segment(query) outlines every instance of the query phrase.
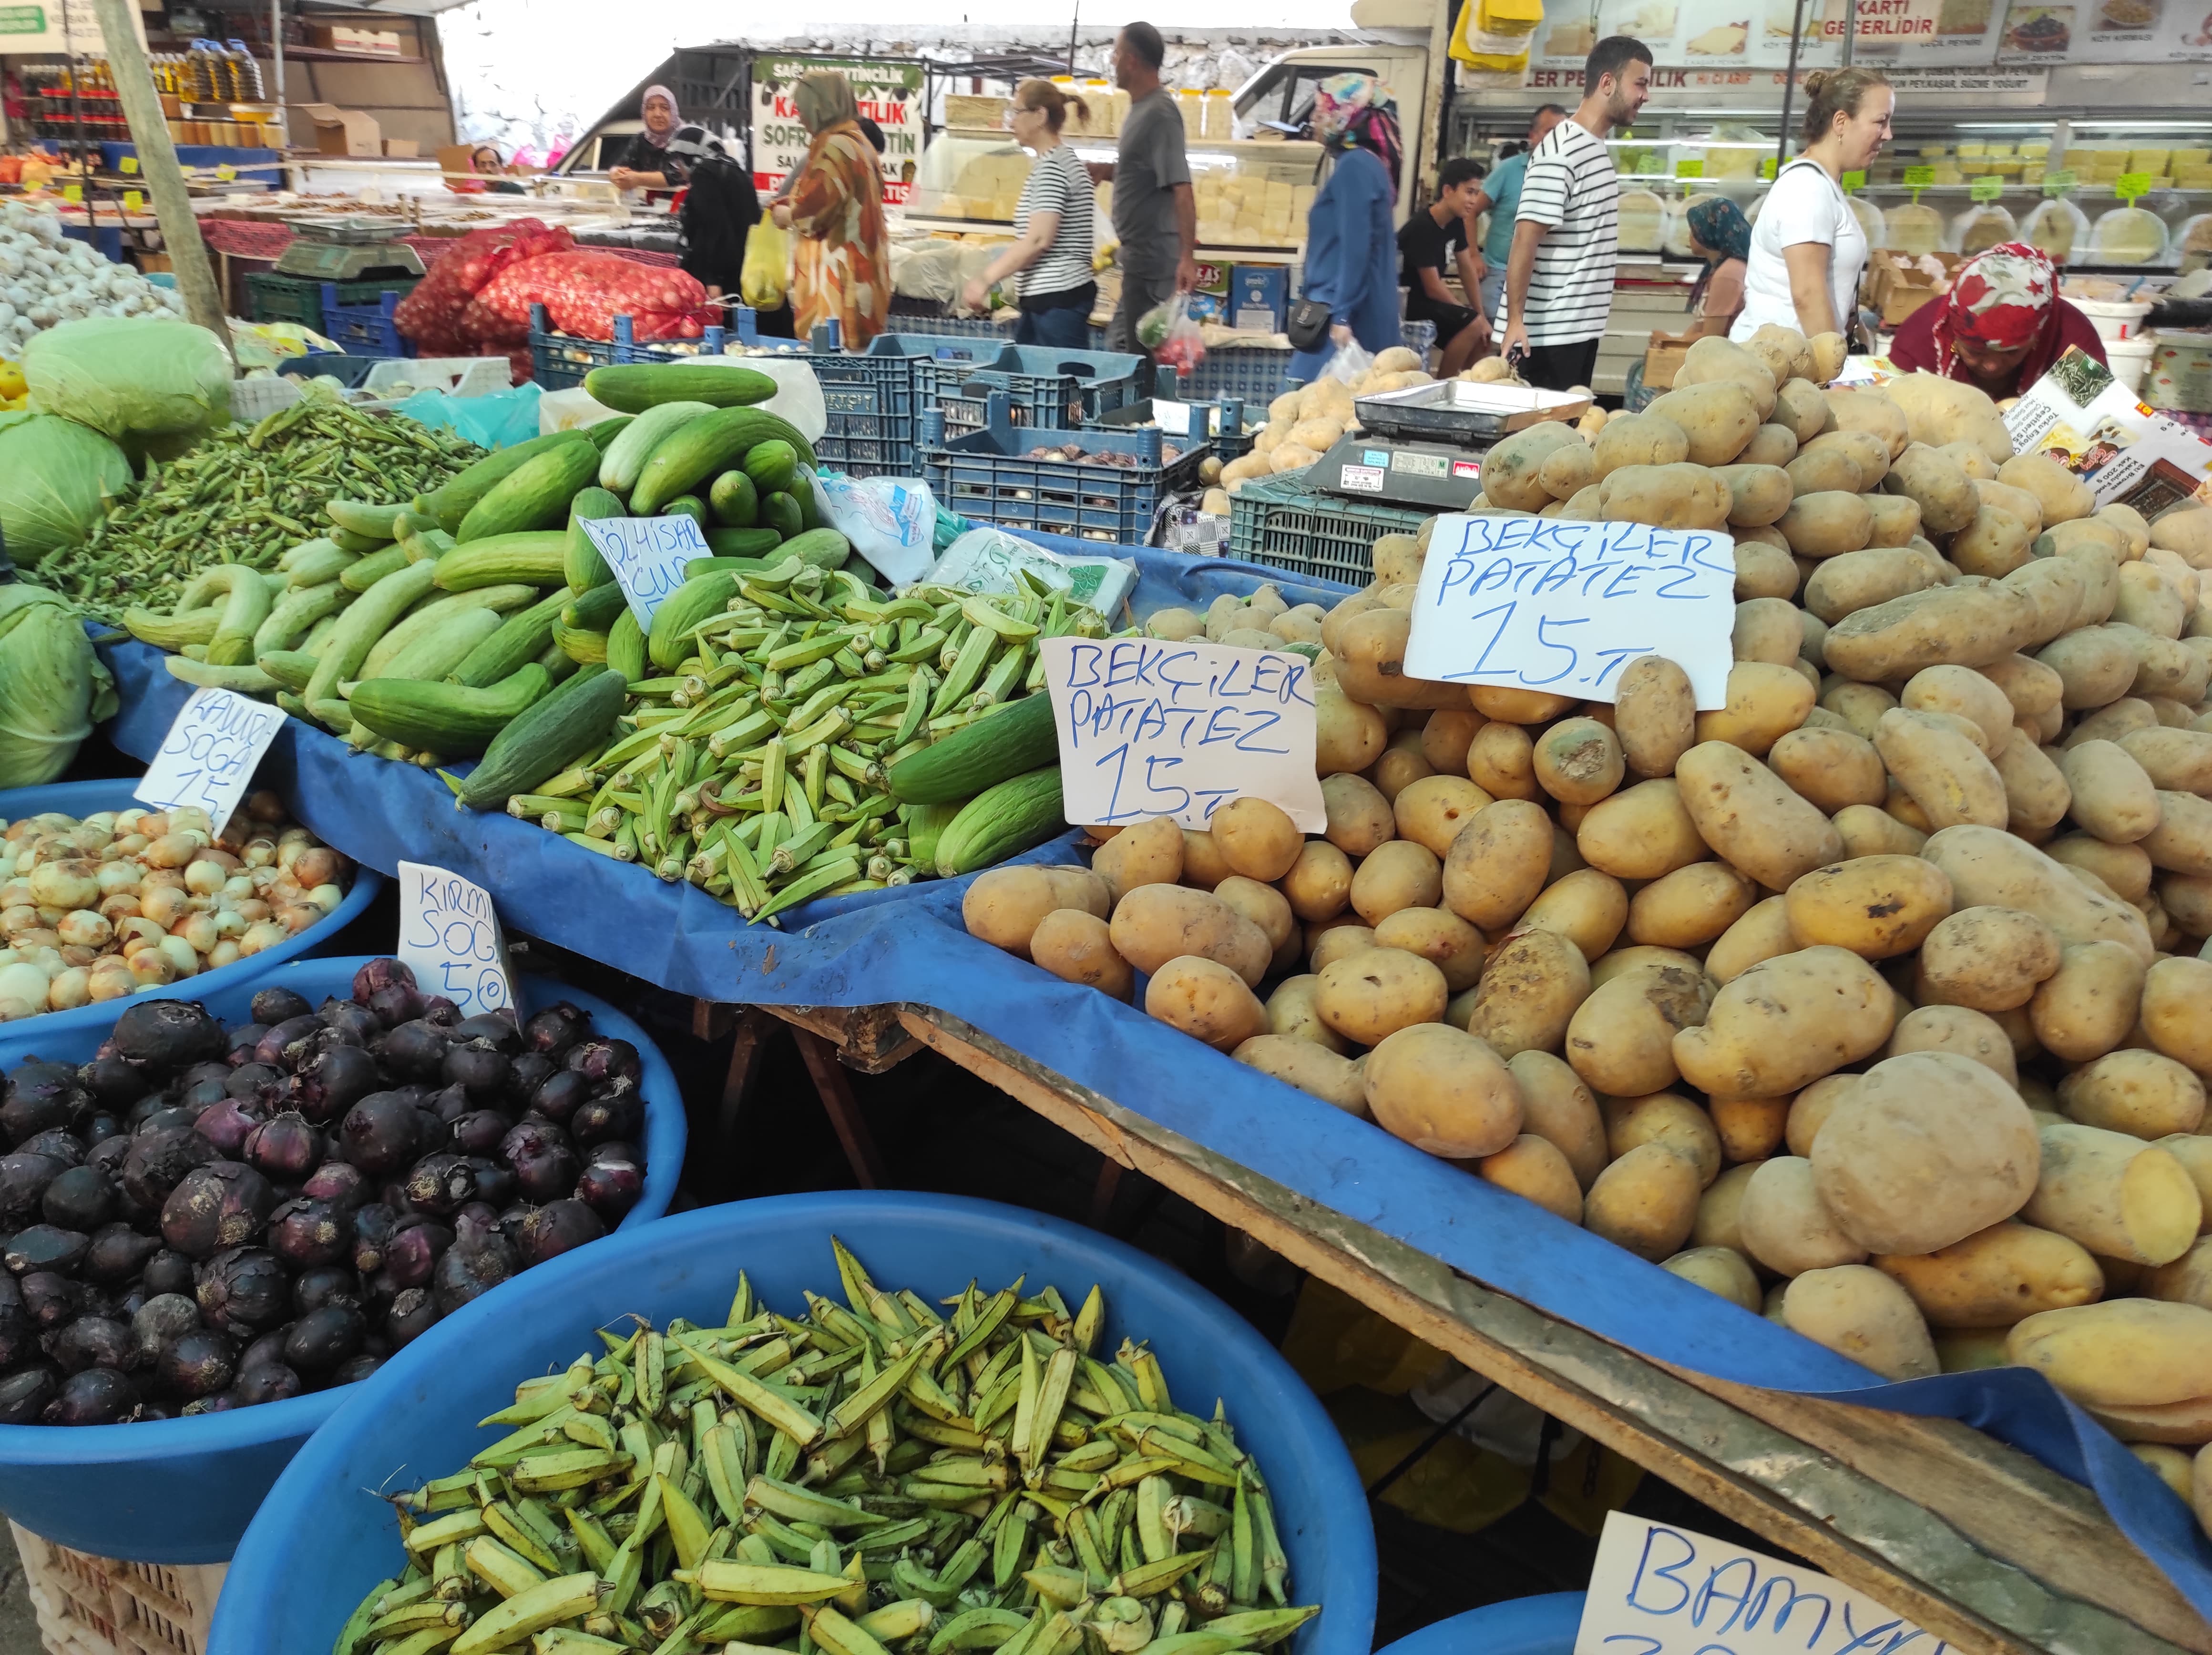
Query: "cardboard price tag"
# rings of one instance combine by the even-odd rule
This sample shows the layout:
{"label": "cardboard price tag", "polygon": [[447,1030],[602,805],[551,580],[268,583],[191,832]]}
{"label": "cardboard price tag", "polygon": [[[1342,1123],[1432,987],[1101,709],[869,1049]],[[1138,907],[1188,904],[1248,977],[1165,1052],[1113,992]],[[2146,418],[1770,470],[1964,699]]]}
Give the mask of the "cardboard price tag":
{"label": "cardboard price tag", "polygon": [[1840,187],[1847,192],[1855,191],[1864,187],[1867,175],[1863,170],[1844,171],[1840,177]]}
{"label": "cardboard price tag", "polygon": [[1857,1591],[1826,1576],[1706,1536],[1617,1512],[1608,1513],[1572,1655],[1844,1655],[1844,1652],[1924,1651],[1938,1655],[1948,1646]]}
{"label": "cardboard price tag", "polygon": [[506,946],[489,894],[471,882],[440,867],[404,861],[398,864],[401,906],[397,956],[410,968],[425,995],[443,995],[455,1001],[465,1018],[515,1004]]}
{"label": "cardboard price tag", "polygon": [[134,213],[143,210],[145,199],[142,191],[136,190],[126,190],[122,197],[125,211]]}
{"label": "cardboard price tag", "polygon": [[235,167],[228,164],[220,164],[215,169],[216,175],[219,181],[228,182],[234,180],[237,176],[237,170]]}
{"label": "cardboard price tag", "polygon": [[2070,192],[2078,187],[2078,174],[2074,169],[2062,169],[2046,173],[2042,182],[2042,191],[2046,197],[2058,197]]}
{"label": "cardboard price tag", "polygon": [[713,555],[695,520],[679,512],[670,516],[586,520],[584,529],[614,574],[641,627],[649,632],[653,615],[664,600],[683,585],[684,566],[691,561]]}
{"label": "cardboard price tag", "polygon": [[1674,176],[1679,179],[1703,179],[1705,166],[1703,160],[1677,160],[1674,164]]}
{"label": "cardboard price tag", "polygon": [[162,809],[191,807],[204,809],[218,835],[248,789],[259,762],[287,718],[281,708],[222,688],[203,688],[194,690],[178,713],[162,744],[131,795],[144,804]]}
{"label": "cardboard price tag", "polygon": [[1902,181],[1908,188],[1923,189],[1934,186],[1936,170],[1932,166],[1917,166],[1904,168]]}
{"label": "cardboard price tag", "polygon": [[136,175],[139,170],[138,160],[134,156],[127,155],[120,158],[118,169],[125,175]]}
{"label": "cardboard price tag", "polygon": [[1973,178],[1969,185],[1970,199],[1977,203],[1993,203],[1999,199],[2004,191],[2005,181],[1996,175],[1984,175]]}
{"label": "cardboard price tag", "polygon": [[1304,832],[1323,832],[1328,820],[1316,768],[1316,727],[1311,663],[1299,654],[1145,638],[1096,640],[1060,637],[1041,643],[1060,745],[1065,819],[1074,823],[1111,825],[1164,815],[1191,829],[1205,829],[1215,809],[1239,797],[1261,797],[1282,808]]}
{"label": "cardboard price tag", "polygon": [[1779,163],[1776,158],[1771,156],[1764,159],[1760,163],[1759,176],[1764,179],[1771,181],[1778,177]]}
{"label": "cardboard price tag", "polygon": [[72,204],[81,204],[84,198],[83,188],[79,185],[70,184],[64,185],[61,192],[64,200]]}
{"label": "cardboard price tag", "polygon": [[1445,682],[1498,685],[1611,701],[1621,668],[1638,656],[1657,653],[1676,662],[1689,677],[1700,711],[1724,706],[1735,614],[1733,540],[1724,533],[1501,514],[1443,517],[1437,524],[1417,590],[1403,670],[1408,676]]}
{"label": "cardboard price tag", "polygon": [[2145,173],[2130,173],[2122,175],[2116,180],[2114,188],[2116,196],[2123,201],[2133,201],[2149,192],[2153,183],[2151,175]]}

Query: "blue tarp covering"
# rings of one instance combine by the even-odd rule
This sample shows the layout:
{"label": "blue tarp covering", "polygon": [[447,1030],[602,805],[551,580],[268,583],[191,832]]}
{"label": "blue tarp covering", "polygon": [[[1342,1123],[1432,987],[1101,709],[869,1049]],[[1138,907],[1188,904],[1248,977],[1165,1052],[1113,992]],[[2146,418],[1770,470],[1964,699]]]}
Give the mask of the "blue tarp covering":
{"label": "blue tarp covering", "polygon": [[[1729,1380],[1970,1423],[2094,1489],[2123,1531],[2212,1619],[2212,1548],[2181,1501],[2124,1448],[2031,1371],[2008,1368],[1884,1385],[1863,1368],[1288,1086],[1242,1065],[1127,1006],[968,937],[959,920],[963,881],[933,882],[793,910],[787,931],[745,925],[733,911],[697,891],[580,850],[530,823],[461,811],[431,772],[355,755],[342,742],[291,721],[271,749],[264,779],[283,790],[303,822],[338,849],[388,874],[402,858],[445,865],[493,891],[507,924],[687,995],[735,1003],[853,1006],[906,1001],[957,1016],[1069,1079],[1310,1199],[1438,1259],[1475,1281],[1655,1359]],[[1175,603],[1202,609],[1215,595],[1275,579],[1293,603],[1334,594],[1248,565],[1121,549],[1144,572],[1133,603],[1139,615]],[[148,647],[129,642],[109,650],[125,706],[106,733],[139,757],[154,751],[187,692]],[[1077,860],[1072,834],[1022,859]]]}

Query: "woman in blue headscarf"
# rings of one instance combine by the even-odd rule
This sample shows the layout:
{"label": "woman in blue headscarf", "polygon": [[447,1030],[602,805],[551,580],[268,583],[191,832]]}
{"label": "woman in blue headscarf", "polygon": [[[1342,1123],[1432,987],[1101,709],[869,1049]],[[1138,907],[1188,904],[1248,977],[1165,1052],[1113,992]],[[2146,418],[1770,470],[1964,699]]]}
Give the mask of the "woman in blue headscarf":
{"label": "woman in blue headscarf", "polygon": [[1394,208],[1401,142],[1389,91],[1371,76],[1346,72],[1322,82],[1316,89],[1310,130],[1333,157],[1333,167],[1310,209],[1304,295],[1329,306],[1332,325],[1328,340],[1312,349],[1293,353],[1291,378],[1309,382],[1317,378],[1339,348],[1355,342],[1371,354],[1400,343],[1402,336]]}
{"label": "woman in blue headscarf", "polygon": [[1723,333],[1743,306],[1745,276],[1750,246],[1751,227],[1734,201],[1717,196],[1690,205],[1685,216],[1693,250],[1705,261],[1690,297],[1689,308],[1692,314],[1719,325]]}

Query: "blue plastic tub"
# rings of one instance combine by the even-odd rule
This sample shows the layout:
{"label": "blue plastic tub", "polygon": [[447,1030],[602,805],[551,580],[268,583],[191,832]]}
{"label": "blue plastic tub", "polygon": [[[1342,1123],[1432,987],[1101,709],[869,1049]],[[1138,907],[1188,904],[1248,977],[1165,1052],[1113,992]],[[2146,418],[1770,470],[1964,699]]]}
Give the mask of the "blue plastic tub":
{"label": "blue plastic tub", "polygon": [[1565,1592],[1516,1599],[1482,1607],[1433,1623],[1385,1647],[1378,1655],[1572,1655],[1587,1594],[1581,1592]]}
{"label": "blue plastic tub", "polygon": [[[229,1560],[270,1488],[301,1446],[361,1386],[357,1385],[220,1414],[142,1423],[88,1428],[0,1427],[0,1511],[35,1532],[65,1546],[126,1561],[210,1564]],[[590,1012],[596,1034],[631,1040],[644,1060],[641,1091],[647,1105],[647,1182],[643,1197],[618,1228],[624,1234],[643,1228],[664,1214],[674,1193],[685,1150],[687,1127],[678,1083],[664,1057],[637,1025],[599,998],[550,979],[524,977],[516,984],[523,1015],[563,998]],[[290,987],[313,1002],[349,993],[351,978],[368,955],[294,961],[279,970],[204,997],[210,1013],[229,1022],[245,1022],[253,991],[273,984]],[[41,1056],[62,1062],[88,1061],[106,1034],[107,1023],[75,1029],[40,1045]],[[480,1305],[512,1294],[512,1282],[485,1295]],[[558,1273],[549,1264],[514,1279]],[[611,1238],[583,1251],[613,1246]]]}
{"label": "blue plastic tub", "polygon": [[398,1567],[403,1554],[391,1511],[370,1490],[410,1486],[456,1468],[492,1437],[474,1422],[510,1402],[518,1379],[558,1368],[595,1343],[592,1331],[634,1311],[660,1323],[675,1314],[719,1321],[742,1268],[769,1306],[802,1310],[801,1288],[836,1291],[830,1235],[842,1238],[885,1287],[908,1287],[931,1298],[957,1293],[973,1278],[994,1288],[1024,1274],[1031,1290],[1050,1282],[1076,1300],[1095,1282],[1103,1288],[1108,1312],[1102,1346],[1110,1350],[1127,1334],[1149,1340],[1181,1404],[1203,1413],[1217,1395],[1271,1483],[1291,1564],[1292,1600],[1325,1607],[1286,1646],[1291,1655],[1369,1655],[1376,1592],[1376,1553],[1363,1492],[1349,1454],[1322,1407],[1280,1355],[1218,1300],[1137,1250],[1073,1224],[996,1203],[922,1194],[855,1191],[763,1198],[696,1210],[551,1261],[434,1326],[372,1377],[286,1470],[238,1549],[216,1610],[209,1655],[292,1655],[325,1649],[364,1591]]}
{"label": "blue plastic tub", "polygon": [[[269,949],[230,965],[168,985],[141,991],[144,997],[204,998],[237,986],[257,987],[285,962],[328,946],[374,900],[385,883],[381,874],[356,864],[352,882],[338,908],[319,924]],[[114,779],[67,783],[0,792],[0,825],[45,812],[61,812],[77,817],[134,804],[131,779]],[[100,1003],[0,1025],[0,1069],[11,1068],[34,1052],[46,1052],[58,1033],[82,1029],[107,1030],[129,999]]]}

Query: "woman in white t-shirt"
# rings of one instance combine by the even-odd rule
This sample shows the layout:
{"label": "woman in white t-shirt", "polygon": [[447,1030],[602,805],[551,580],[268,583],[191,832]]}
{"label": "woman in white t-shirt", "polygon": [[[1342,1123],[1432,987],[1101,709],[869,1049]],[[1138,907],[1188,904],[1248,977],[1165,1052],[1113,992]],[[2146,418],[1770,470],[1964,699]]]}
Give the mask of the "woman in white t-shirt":
{"label": "woman in white t-shirt", "polygon": [[1827,332],[1850,335],[1859,281],[1869,255],[1868,241],[1840,185],[1844,173],[1866,170],[1888,138],[1895,95],[1880,70],[1850,67],[1838,71],[1815,71],[1805,79],[1806,106],[1802,153],[1782,169],[1758,214],[1746,271],[1744,306],[1730,329],[1730,337],[1741,343],[1765,324],[1794,327],[1808,337]]}

